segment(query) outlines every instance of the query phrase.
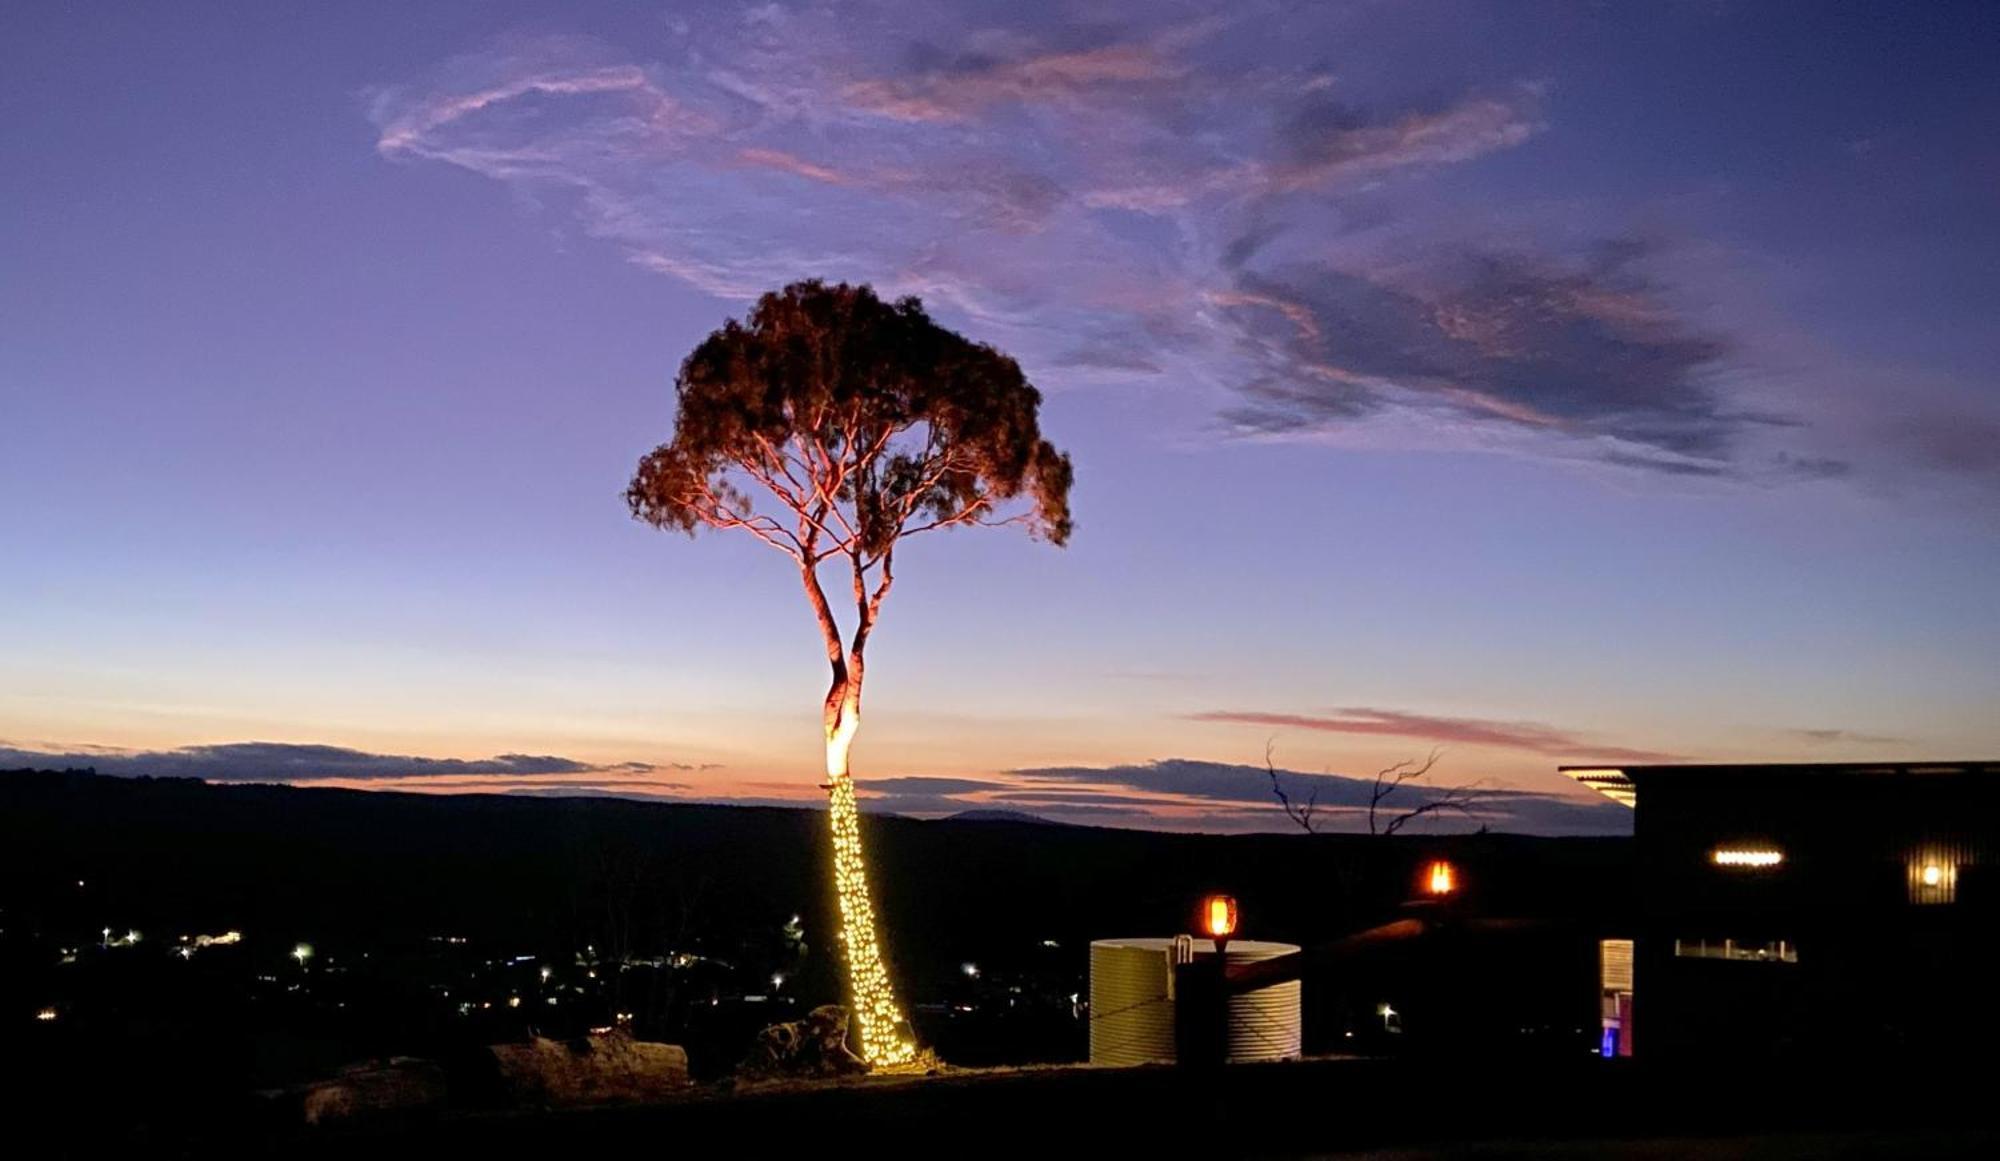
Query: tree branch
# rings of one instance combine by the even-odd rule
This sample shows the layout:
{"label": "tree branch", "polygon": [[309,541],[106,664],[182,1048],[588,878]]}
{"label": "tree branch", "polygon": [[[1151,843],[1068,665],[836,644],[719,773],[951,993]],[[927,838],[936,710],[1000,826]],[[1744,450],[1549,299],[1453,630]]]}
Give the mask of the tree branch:
{"label": "tree branch", "polygon": [[1317,833],[1317,827],[1313,820],[1319,788],[1315,785],[1303,807],[1295,805],[1285,790],[1273,759],[1274,741],[1267,741],[1265,763],[1273,793],[1288,817],[1308,833]]}
{"label": "tree branch", "polygon": [[1367,819],[1370,834],[1391,833],[1378,830],[1378,811],[1382,804],[1408,782],[1424,777],[1433,767],[1441,754],[1440,749],[1434,748],[1420,765],[1414,760],[1405,760],[1379,770],[1373,783]]}

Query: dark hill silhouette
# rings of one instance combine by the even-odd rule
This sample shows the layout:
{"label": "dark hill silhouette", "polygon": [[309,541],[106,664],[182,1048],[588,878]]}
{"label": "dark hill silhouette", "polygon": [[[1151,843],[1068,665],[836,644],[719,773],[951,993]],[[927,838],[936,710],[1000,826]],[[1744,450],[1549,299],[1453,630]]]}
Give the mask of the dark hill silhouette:
{"label": "dark hill silhouette", "polygon": [[[0,776],[0,890],[31,913],[166,932],[238,930],[288,939],[420,940],[444,933],[551,950],[598,939],[610,910],[627,952],[655,954],[677,940],[720,948],[802,913],[810,944],[832,932],[824,815],[816,810],[480,795],[447,796],[19,772]],[[1460,861],[1490,910],[1569,915],[1596,913],[1621,895],[1627,876],[1627,839],[1490,835],[1385,839],[1359,835],[1189,835],[986,818],[927,821],[871,815],[865,822],[892,956],[918,996],[949,979],[964,959],[1054,940],[1080,957],[1089,938],[1181,931],[1199,894],[1224,888],[1242,900],[1247,935],[1312,942],[1377,921],[1405,896],[1419,861],[1445,851]]]}

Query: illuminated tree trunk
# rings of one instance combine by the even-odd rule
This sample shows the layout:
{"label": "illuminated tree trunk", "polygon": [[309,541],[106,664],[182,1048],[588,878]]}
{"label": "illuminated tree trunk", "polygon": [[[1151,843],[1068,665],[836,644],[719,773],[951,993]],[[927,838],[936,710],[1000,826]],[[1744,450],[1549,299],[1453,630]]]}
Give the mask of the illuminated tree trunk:
{"label": "illuminated tree trunk", "polygon": [[859,684],[837,678],[828,698],[825,719],[827,784],[836,891],[859,1056],[875,1065],[908,1063],[917,1057],[913,1034],[897,1003],[881,949],[865,865],[856,798],[850,770],[850,751],[859,723]]}

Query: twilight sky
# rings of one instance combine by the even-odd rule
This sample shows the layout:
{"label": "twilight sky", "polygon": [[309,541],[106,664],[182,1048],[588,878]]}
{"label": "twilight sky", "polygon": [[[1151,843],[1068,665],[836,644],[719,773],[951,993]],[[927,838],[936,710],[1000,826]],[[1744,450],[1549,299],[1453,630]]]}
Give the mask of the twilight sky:
{"label": "twilight sky", "polygon": [[1075,541],[1056,551],[1006,531],[942,534],[910,545],[874,645],[858,770],[877,808],[929,813],[996,805],[1084,823],[1274,830],[1263,753],[1351,807],[1355,775],[1441,747],[1438,781],[1481,784],[1496,829],[1620,830],[1624,814],[1571,792],[1553,768],[1589,761],[1970,758],[2000,750],[2000,72],[2000,9],[1985,4],[1585,3],[427,4],[10,6],[0,27],[0,763],[355,786],[626,794],[815,803],[821,647],[786,561],[750,539],[673,539],[630,521],[619,496],[637,457],[666,437],[679,358],[757,292],[803,276],[868,281],[1017,356],[1045,394],[1044,429],[1076,462]]}

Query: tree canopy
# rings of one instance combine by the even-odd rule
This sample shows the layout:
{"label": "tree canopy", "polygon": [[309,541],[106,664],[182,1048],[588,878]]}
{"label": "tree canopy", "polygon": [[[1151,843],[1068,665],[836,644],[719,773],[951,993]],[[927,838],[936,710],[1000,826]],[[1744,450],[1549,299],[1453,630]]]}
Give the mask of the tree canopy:
{"label": "tree canopy", "polygon": [[[1062,545],[1070,535],[1071,464],[1039,432],[1040,395],[1010,356],[937,325],[914,296],[884,303],[869,287],[804,281],[763,296],[745,321],[731,320],[692,351],[679,371],[674,438],[644,457],[626,495],[633,514],[652,525],[694,533],[699,528],[744,529],[809,567],[838,554],[848,556],[858,570],[887,564],[899,539],[928,530],[970,524],[1022,524],[1037,536]],[[766,493],[776,508],[760,508],[754,489]]]}

